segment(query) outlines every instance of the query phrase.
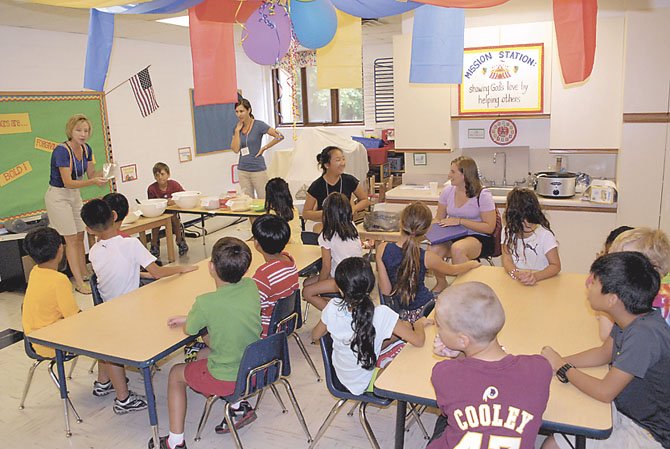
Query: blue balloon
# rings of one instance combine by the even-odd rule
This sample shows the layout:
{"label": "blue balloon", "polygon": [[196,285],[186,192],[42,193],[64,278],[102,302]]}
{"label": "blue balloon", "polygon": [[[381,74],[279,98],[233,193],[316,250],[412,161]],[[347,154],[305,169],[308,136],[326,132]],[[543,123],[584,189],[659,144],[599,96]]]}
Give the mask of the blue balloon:
{"label": "blue balloon", "polygon": [[337,14],[335,9],[330,0],[312,0],[308,1],[294,0],[291,3],[291,9],[290,13],[296,37],[302,46],[311,49],[315,49],[323,47],[329,43],[333,38],[337,29]]}
{"label": "blue balloon", "polygon": [[335,7],[341,11],[354,16],[364,18],[377,18],[391,16],[401,14],[414,9],[423,4],[411,1],[403,2],[395,0],[332,0]]}

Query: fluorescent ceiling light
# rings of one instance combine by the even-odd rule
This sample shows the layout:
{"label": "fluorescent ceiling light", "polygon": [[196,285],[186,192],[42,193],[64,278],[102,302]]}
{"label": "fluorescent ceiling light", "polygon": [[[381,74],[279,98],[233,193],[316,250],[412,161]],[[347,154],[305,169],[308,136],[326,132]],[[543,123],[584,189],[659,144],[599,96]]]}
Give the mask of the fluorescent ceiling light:
{"label": "fluorescent ceiling light", "polygon": [[157,22],[186,27],[190,26],[189,25],[189,19],[188,14],[184,16],[174,17],[157,20]]}

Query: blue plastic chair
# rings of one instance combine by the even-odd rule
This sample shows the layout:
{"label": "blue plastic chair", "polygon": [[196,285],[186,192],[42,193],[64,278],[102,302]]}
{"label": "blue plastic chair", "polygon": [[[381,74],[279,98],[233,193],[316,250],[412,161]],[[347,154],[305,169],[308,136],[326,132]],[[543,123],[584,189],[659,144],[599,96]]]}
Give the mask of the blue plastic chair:
{"label": "blue plastic chair", "polygon": [[332,362],[333,340],[329,333],[320,338],[320,343],[326,377],[326,384],[330,393],[338,399],[337,403],[333,406],[314,439],[308,448],[312,449],[323,435],[337,414],[347,401],[351,400],[360,402],[359,407],[359,419],[369,441],[371,445],[374,449],[381,449],[367,419],[366,412],[366,408],[368,404],[372,404],[382,407],[386,407],[391,404],[392,400],[374,395],[373,393],[365,393],[358,395],[352,394],[338,379]]}
{"label": "blue plastic chair", "polygon": [[[308,439],[308,443],[312,441],[306,422],[287,378],[291,371],[287,338],[285,332],[280,332],[250,344],[246,348],[239,366],[235,391],[229,396],[221,397],[225,402],[224,418],[232,435],[238,449],[244,449],[233,423],[231,413],[231,404],[247,399],[261,392],[267,388],[271,389],[277,398],[280,398],[275,383],[282,383],[290,399],[298,419]],[[199,441],[202,430],[208,418],[213,404],[220,396],[208,396],[194,440]],[[284,414],[286,411],[281,401],[280,401]]]}
{"label": "blue plastic chair", "polygon": [[275,304],[269,325],[268,336],[279,332],[283,332],[288,336],[293,336],[300,350],[317,378],[317,383],[322,380],[316,368],[299,335],[295,331],[302,327],[300,290],[298,288],[294,293],[287,297],[279,299]]}
{"label": "blue plastic chair", "polygon": [[[30,367],[19,407],[20,411],[24,409],[25,400],[29,390],[35,370],[42,362],[47,361],[49,362],[48,370],[51,378],[56,386],[56,388],[60,390],[60,383],[58,378],[54,371],[54,366],[56,363],[56,359],[39,355],[34,349],[31,343],[24,337],[24,347],[26,355],[35,361],[31,367]],[[68,395],[67,400],[67,404],[72,410],[78,423],[82,423],[82,419],[74,407]],[[67,417],[69,409],[65,408],[64,411],[66,426],[66,436],[71,436],[71,431],[69,427],[69,421]],[[76,358],[77,356],[72,354],[65,354],[65,362]]]}

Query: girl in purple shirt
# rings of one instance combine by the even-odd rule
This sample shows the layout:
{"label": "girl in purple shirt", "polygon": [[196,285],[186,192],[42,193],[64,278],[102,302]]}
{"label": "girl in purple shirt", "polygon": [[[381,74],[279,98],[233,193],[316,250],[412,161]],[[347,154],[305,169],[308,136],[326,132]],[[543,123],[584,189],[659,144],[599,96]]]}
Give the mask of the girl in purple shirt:
{"label": "girl in purple shirt", "polygon": [[[479,177],[476,162],[469,157],[461,156],[452,161],[448,178],[452,182],[442,192],[438,200],[438,208],[435,218],[441,226],[450,226],[461,225],[468,229],[468,235],[459,239],[430,247],[431,251],[435,252],[443,258],[451,257],[453,265],[482,257],[486,257],[493,253],[494,243],[492,236],[496,223],[495,205],[491,193],[482,187]],[[434,288],[434,292],[440,292],[448,285],[445,276],[436,276],[437,282]]]}

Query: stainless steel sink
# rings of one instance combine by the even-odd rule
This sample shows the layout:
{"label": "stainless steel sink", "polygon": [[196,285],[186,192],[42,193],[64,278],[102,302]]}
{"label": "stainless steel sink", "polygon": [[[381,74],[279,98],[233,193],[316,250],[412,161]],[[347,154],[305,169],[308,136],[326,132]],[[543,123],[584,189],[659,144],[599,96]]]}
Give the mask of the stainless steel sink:
{"label": "stainless steel sink", "polygon": [[487,188],[491,193],[494,197],[506,197],[509,192],[514,188],[510,186],[511,187],[487,187]]}

